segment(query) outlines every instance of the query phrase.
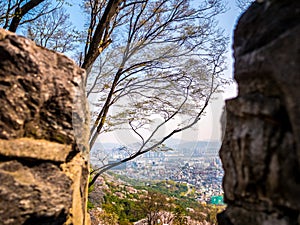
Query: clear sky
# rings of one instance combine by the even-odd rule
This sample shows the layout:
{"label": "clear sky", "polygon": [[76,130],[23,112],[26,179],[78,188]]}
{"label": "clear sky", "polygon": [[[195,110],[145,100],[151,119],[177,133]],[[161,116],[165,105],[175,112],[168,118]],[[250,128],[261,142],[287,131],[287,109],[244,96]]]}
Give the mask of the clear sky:
{"label": "clear sky", "polygon": [[[225,87],[224,92],[218,94],[214,96],[215,100],[213,100],[207,108],[207,112],[205,117],[200,120],[195,130],[188,131],[184,132],[181,136],[177,135],[176,138],[181,138],[184,140],[220,140],[222,139],[220,119],[224,108],[225,100],[235,97],[237,94],[237,87],[235,81],[230,85]],[[233,78],[233,53],[232,49],[233,37],[233,32],[236,25],[238,19],[241,13],[240,9],[235,5],[235,1],[229,0],[227,5],[228,9],[227,12],[218,16],[218,20],[220,27],[225,30],[225,34],[230,37],[230,41],[228,45],[227,60],[227,64],[228,68],[223,75],[227,78]]]}
{"label": "clear sky", "polygon": [[[207,112],[205,117],[199,121],[196,131],[188,131],[182,134],[181,137],[184,140],[221,140],[222,136],[220,120],[225,104],[225,100],[231,98],[236,97],[237,93],[237,86],[235,82],[230,85],[225,87],[224,92],[218,94],[213,97],[217,98],[211,102],[207,109]],[[230,36],[230,41],[228,45],[227,60],[227,69],[223,75],[227,78],[233,78],[233,53],[232,49],[233,37],[233,33],[238,19],[241,13],[240,9],[235,5],[235,1],[229,0],[227,5],[228,9],[227,12],[218,16],[218,20],[220,27],[224,29],[226,35]]]}
{"label": "clear sky", "polygon": [[[235,82],[232,85],[225,87],[224,93],[219,94],[215,95],[216,99],[208,106],[206,115],[200,121],[193,129],[187,131],[173,137],[184,141],[211,140],[221,140],[221,133],[220,118],[223,110],[224,104],[225,99],[231,98],[237,96],[236,86]],[[218,16],[219,26],[225,30],[225,34],[230,37],[230,42],[228,46],[227,58],[227,62],[228,68],[225,72],[224,76],[227,78],[233,78],[233,62],[231,46],[232,46],[233,32],[235,26],[238,18],[240,14],[240,10],[235,6],[235,1],[229,0],[227,5],[228,11],[223,14]],[[128,144],[135,141],[134,135],[132,135],[127,131],[120,131],[116,132],[113,132],[101,135],[98,141],[104,142],[119,142],[121,145]],[[71,13],[71,18],[76,26],[83,26],[84,18],[80,15],[74,11],[78,12],[79,10],[78,2],[73,0],[73,6],[69,9],[74,12]]]}

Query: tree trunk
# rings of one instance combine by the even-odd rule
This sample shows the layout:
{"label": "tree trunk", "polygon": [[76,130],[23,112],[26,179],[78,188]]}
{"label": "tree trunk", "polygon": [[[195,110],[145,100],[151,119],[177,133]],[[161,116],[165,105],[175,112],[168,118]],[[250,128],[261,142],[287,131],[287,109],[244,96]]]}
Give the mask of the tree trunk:
{"label": "tree trunk", "polygon": [[20,8],[21,7],[17,7],[15,11],[14,16],[9,27],[9,31],[14,32],[16,32],[17,29],[20,23],[20,22],[25,14],[26,14],[32,9],[44,1],[45,0],[32,0],[28,2]]}
{"label": "tree trunk", "polygon": [[120,3],[124,1],[125,0],[109,0],[103,15],[97,26],[95,31],[87,53],[84,58],[84,60],[81,66],[84,69],[88,71],[94,62],[106,46],[107,45],[106,43],[110,41],[109,40],[105,40],[104,34],[105,30],[109,29],[110,23],[111,22],[113,17],[117,14]]}

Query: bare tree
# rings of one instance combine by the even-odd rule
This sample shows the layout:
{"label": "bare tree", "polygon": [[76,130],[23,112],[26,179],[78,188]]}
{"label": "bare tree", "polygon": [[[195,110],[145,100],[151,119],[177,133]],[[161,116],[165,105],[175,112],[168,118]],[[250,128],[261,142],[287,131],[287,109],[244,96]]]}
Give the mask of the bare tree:
{"label": "bare tree", "polygon": [[23,0],[7,0],[6,4],[2,3],[0,5],[0,23],[3,28],[13,32],[15,32],[19,26],[35,20],[42,16],[51,12],[62,6],[64,1],[39,0],[29,0],[31,1]]}
{"label": "bare tree", "polygon": [[82,42],[81,35],[72,24],[69,19],[69,14],[67,14],[66,10],[62,8],[59,8],[32,21],[27,24],[27,31],[26,36],[35,41],[39,45],[46,48],[63,53],[74,51],[78,45],[81,40]]}
{"label": "bare tree", "polygon": [[[114,20],[121,9],[121,3],[125,4],[125,0],[83,0],[85,8],[86,8],[90,15],[88,19],[88,28],[85,33],[86,38],[84,51],[81,55],[79,60],[81,67],[89,71],[92,65],[99,55],[111,42],[110,35],[114,28]],[[29,22],[37,24],[36,20],[42,16],[52,17],[47,14],[50,14],[63,6],[67,2],[64,0],[7,0],[7,2],[0,2],[0,26],[5,29],[15,32],[19,26],[23,25]],[[58,31],[51,33],[49,39],[54,39],[59,31]],[[42,36],[36,39],[45,39],[43,34],[39,34]],[[72,32],[68,32],[66,36],[70,36]],[[27,30],[25,32],[21,32],[23,35],[26,34]],[[56,27],[51,25],[52,29]],[[55,28],[59,30],[59,26]],[[34,28],[31,25],[31,30]],[[43,19],[45,23],[45,17]]]}
{"label": "bare tree", "polygon": [[[223,83],[219,76],[224,68],[224,60],[223,55],[225,51],[226,39],[219,30],[215,28],[213,17],[222,12],[223,6],[217,1],[211,4],[203,3],[196,9],[190,6],[189,1],[178,0],[174,1],[159,0],[151,1],[132,2],[131,6],[118,15],[124,20],[119,20],[120,26],[115,28],[115,33],[111,35],[116,41],[107,48],[98,61],[100,67],[94,67],[90,74],[87,94],[93,98],[100,91],[100,101],[98,114],[95,119],[91,130],[90,147],[92,148],[99,134],[112,128],[119,129],[126,123],[136,137],[140,140],[140,145],[124,159],[112,164],[107,164],[92,173],[97,173],[91,183],[95,181],[100,174],[113,167],[159,147],[163,142],[177,133],[190,128],[198,122],[203,114],[212,96]],[[176,118],[180,118],[181,122],[163,135],[159,135],[161,129],[173,122]],[[161,122],[155,125],[150,132],[144,132],[152,121],[151,115],[157,115],[161,118]],[[119,108],[114,110],[116,114],[109,114],[110,107]]]}

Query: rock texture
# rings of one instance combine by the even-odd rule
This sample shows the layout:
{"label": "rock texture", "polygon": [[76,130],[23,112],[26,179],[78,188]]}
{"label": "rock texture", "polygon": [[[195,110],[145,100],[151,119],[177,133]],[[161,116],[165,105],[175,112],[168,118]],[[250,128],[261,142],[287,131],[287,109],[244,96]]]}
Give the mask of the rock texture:
{"label": "rock texture", "polygon": [[234,77],[239,87],[238,98],[226,101],[227,121],[225,136],[220,153],[225,171],[223,183],[225,195],[225,200],[228,205],[226,210],[218,216],[220,225],[228,224],[235,225],[300,225],[300,75],[300,44],[300,1],[288,0],[270,0],[259,3],[254,3],[241,17],[236,28],[234,42],[235,72]]}
{"label": "rock texture", "polygon": [[37,46],[32,42],[24,38],[0,29],[0,177],[0,224],[31,224],[72,224],[76,225],[89,224],[89,220],[86,212],[87,184],[89,171],[87,139],[88,135],[88,114],[84,88],[85,74],[73,61],[64,56]]}

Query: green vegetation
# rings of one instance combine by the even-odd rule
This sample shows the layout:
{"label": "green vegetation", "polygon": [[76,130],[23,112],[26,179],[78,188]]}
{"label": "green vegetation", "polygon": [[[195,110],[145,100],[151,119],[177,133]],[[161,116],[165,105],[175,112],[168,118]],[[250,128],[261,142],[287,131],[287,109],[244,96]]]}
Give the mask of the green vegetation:
{"label": "green vegetation", "polygon": [[128,199],[123,199],[113,194],[107,194],[104,198],[104,202],[102,206],[103,209],[108,213],[114,213],[119,216],[118,217],[118,222],[121,224],[131,224],[128,222],[133,222],[143,218],[147,215],[139,213],[141,212],[141,211],[138,204],[132,200]]}
{"label": "green vegetation", "polygon": [[128,225],[139,220],[144,219],[148,220],[148,224],[156,224],[156,221],[162,212],[166,214],[175,225],[186,225],[188,220],[192,220],[202,222],[206,221],[210,224],[216,223],[216,214],[225,207],[224,206],[208,205],[202,205],[193,198],[193,187],[189,187],[187,183],[180,183],[168,180],[164,181],[140,181],[131,179],[127,177],[110,173],[110,175],[104,177],[105,185],[102,184],[101,187],[106,186],[104,193],[104,197],[101,203],[102,212],[96,216],[103,221],[112,221],[106,224],[115,224]]}

